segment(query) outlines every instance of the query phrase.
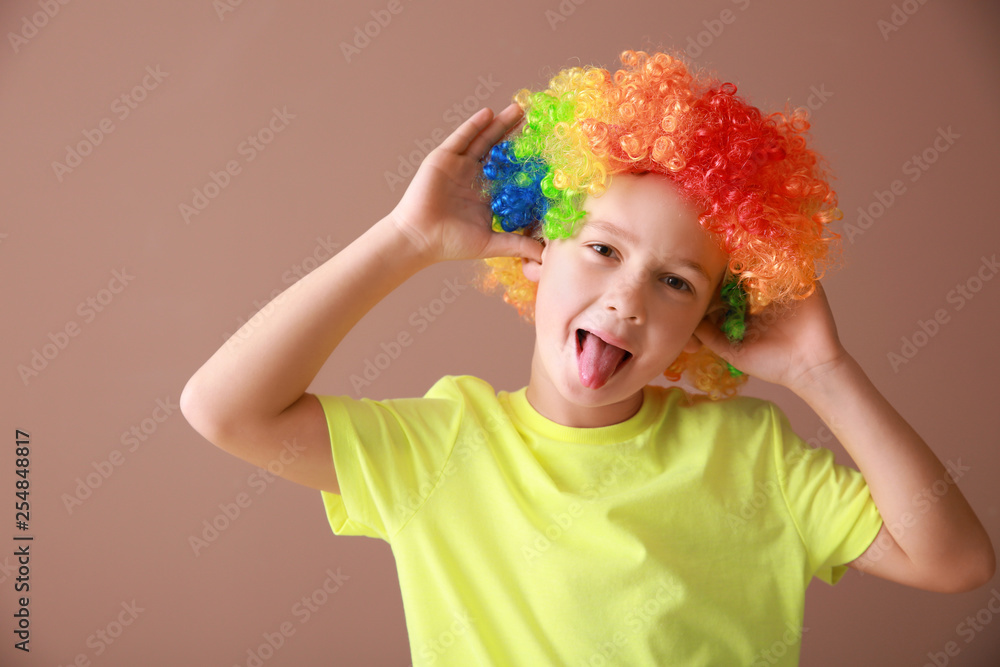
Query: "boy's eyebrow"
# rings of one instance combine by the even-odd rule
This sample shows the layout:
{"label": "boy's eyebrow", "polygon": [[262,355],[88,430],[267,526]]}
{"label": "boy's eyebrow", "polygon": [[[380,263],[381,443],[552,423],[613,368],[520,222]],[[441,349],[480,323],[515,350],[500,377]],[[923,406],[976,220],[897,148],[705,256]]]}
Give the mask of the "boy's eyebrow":
{"label": "boy's eyebrow", "polygon": [[602,220],[588,220],[587,226],[597,228],[618,236],[634,246],[640,245],[640,241],[633,233],[618,226],[610,222]]}
{"label": "boy's eyebrow", "polygon": [[[597,228],[617,236],[633,246],[637,246],[641,245],[640,240],[632,233],[610,222],[603,220],[589,220],[585,226]],[[682,266],[690,269],[702,275],[707,283],[712,284],[713,280],[704,267],[695,261],[685,258],[676,258],[675,261]]]}

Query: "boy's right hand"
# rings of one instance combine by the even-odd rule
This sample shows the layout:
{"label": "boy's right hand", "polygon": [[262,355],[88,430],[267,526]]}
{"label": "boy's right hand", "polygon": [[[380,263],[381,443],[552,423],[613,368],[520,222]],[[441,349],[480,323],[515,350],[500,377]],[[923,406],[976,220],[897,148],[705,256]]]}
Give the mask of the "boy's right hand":
{"label": "boy's right hand", "polygon": [[525,235],[492,231],[492,212],[489,205],[475,188],[476,177],[482,168],[482,160],[488,152],[521,118],[523,110],[514,102],[494,118],[489,108],[481,109],[462,124],[436,148],[425,157],[400,201],[389,215],[395,225],[413,244],[418,254],[430,263],[450,260],[479,259],[491,257],[524,257],[541,261],[541,244]]}

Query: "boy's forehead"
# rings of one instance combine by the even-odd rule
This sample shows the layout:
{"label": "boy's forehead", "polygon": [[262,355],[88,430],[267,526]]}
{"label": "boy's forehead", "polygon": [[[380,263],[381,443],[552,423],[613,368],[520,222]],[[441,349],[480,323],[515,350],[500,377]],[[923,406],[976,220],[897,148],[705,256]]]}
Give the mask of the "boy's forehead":
{"label": "boy's forehead", "polygon": [[640,176],[632,175],[617,175],[605,193],[596,197],[587,196],[581,207],[584,215],[577,230],[598,230],[613,234],[633,245],[645,245],[661,237],[664,229],[691,233],[698,238],[711,237],[700,223],[700,210],[683,198],[674,185],[664,177],[653,174]]}
{"label": "boy's forehead", "polygon": [[698,219],[702,211],[699,206],[690,201],[668,177],[658,174],[648,172],[639,174],[616,174],[610,177],[606,191],[598,196],[587,196],[583,202],[582,209],[586,212],[625,217],[639,220],[653,218],[660,220],[667,218]]}

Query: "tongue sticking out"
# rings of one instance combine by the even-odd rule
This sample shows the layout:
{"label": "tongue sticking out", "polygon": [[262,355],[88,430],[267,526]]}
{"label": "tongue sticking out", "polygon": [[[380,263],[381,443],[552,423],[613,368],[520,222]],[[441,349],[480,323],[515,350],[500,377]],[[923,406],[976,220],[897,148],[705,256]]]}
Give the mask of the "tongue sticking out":
{"label": "tongue sticking out", "polygon": [[597,336],[582,330],[577,334],[582,336],[578,358],[579,375],[582,385],[592,389],[599,389],[608,381],[628,353],[622,349],[607,343]]}

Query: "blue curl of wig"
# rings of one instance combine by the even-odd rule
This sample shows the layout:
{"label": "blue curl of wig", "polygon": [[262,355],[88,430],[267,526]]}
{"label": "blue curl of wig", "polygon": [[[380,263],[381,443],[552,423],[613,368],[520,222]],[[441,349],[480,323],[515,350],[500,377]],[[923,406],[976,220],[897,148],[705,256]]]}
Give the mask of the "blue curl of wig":
{"label": "blue curl of wig", "polygon": [[528,227],[545,216],[548,208],[548,199],[543,195],[541,183],[549,171],[548,165],[541,159],[531,156],[521,161],[514,155],[511,141],[505,141],[493,146],[483,167],[483,173],[486,178],[504,183],[493,194],[491,208],[503,230],[509,232]]}

